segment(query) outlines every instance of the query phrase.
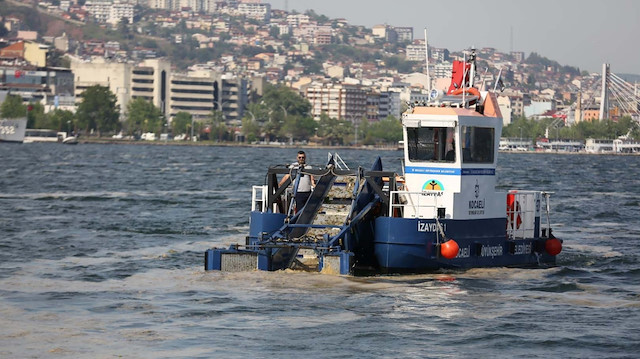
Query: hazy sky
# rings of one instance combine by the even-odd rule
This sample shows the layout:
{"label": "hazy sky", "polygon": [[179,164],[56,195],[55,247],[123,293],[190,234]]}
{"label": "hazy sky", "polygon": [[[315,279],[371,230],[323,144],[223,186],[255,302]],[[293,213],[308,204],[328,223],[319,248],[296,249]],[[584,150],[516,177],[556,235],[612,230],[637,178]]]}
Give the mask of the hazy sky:
{"label": "hazy sky", "polygon": [[[424,38],[424,28],[427,28],[430,45],[456,51],[471,47],[493,47],[503,52],[515,51],[534,52],[565,65],[577,66],[582,70],[601,72],[602,63],[611,63],[611,72],[640,74],[640,0],[511,0],[437,0],[288,0],[288,10],[302,12],[309,9],[332,18],[346,17],[350,24],[371,27],[377,24],[387,24],[397,26],[410,26],[414,28],[414,38]],[[285,0],[262,0],[270,3],[274,9],[285,9]]]}

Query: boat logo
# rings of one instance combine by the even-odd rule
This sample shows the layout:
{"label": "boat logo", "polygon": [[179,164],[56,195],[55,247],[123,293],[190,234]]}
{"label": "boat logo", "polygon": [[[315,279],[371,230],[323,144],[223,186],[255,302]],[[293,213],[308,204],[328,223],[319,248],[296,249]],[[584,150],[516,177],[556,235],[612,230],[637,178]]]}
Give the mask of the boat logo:
{"label": "boat logo", "polygon": [[479,189],[480,189],[479,185],[478,180],[476,180],[475,189],[475,198],[478,198],[479,196]]}
{"label": "boat logo", "polygon": [[424,183],[422,190],[425,191],[444,191],[444,187],[441,182],[435,179],[431,179]]}

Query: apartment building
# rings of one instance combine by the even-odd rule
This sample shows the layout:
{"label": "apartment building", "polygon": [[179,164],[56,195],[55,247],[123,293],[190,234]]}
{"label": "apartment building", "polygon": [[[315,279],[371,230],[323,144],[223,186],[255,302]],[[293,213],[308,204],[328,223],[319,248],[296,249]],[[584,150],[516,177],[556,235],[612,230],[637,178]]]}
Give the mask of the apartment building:
{"label": "apartment building", "polygon": [[99,23],[106,23],[109,18],[112,4],[112,0],[89,0],[85,2],[84,9]]}
{"label": "apartment building", "polygon": [[430,58],[436,61],[437,62],[448,62],[450,59],[450,53],[448,49],[444,48],[439,48],[431,47],[429,48],[430,54]]}
{"label": "apartment building", "polygon": [[405,52],[406,60],[411,61],[426,61],[426,50],[424,40],[417,40],[410,44],[405,47]]}
{"label": "apartment building", "polygon": [[397,35],[397,41],[400,42],[409,42],[413,41],[413,27],[394,27],[394,29]]}
{"label": "apartment building", "polygon": [[312,83],[304,89],[304,95],[311,104],[311,115],[315,120],[319,120],[323,112],[333,119],[353,121],[367,115],[367,95],[366,91],[357,85],[326,83]]}
{"label": "apartment building", "polygon": [[244,15],[248,18],[254,19],[260,21],[264,23],[269,23],[271,16],[271,5],[268,3],[239,3],[238,6],[238,13]]}
{"label": "apartment building", "polygon": [[448,62],[440,62],[442,63],[438,63],[433,66],[433,75],[431,75],[435,78],[440,78],[451,79],[452,75],[452,63]]}
{"label": "apartment building", "polygon": [[286,17],[287,24],[288,23],[290,27],[296,28],[303,24],[308,24],[310,20],[309,16],[304,14],[291,14]]}
{"label": "apartment building", "polygon": [[125,1],[115,0],[88,0],[85,2],[84,9],[99,23],[109,23],[114,25],[119,23],[124,16],[132,25],[134,14],[134,5]]}
{"label": "apartment building", "polygon": [[133,24],[134,12],[134,5],[129,3],[119,2],[115,2],[111,7],[109,13],[109,17],[107,20],[108,23],[115,25],[119,23],[123,17],[127,19],[129,24]]}

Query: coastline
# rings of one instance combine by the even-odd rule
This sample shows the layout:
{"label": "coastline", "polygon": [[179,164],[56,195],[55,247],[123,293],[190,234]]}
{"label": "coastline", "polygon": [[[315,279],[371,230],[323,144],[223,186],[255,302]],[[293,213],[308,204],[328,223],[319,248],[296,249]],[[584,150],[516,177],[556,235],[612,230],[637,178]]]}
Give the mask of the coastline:
{"label": "coastline", "polygon": [[203,146],[226,147],[264,148],[289,148],[293,149],[297,148],[314,149],[339,149],[370,150],[398,151],[402,150],[396,146],[348,146],[344,145],[338,146],[334,146],[314,144],[255,144],[232,142],[222,142],[200,141],[195,142],[187,141],[161,140],[150,141],[138,140],[129,140],[105,138],[94,138],[80,137],[78,141],[81,144],[85,143],[98,144],[112,144],[116,145],[120,144],[133,145],[171,146]]}
{"label": "coastline", "polygon": [[[196,142],[186,141],[162,140],[149,141],[137,140],[129,140],[106,138],[93,138],[81,137],[78,143],[104,144],[121,145],[119,144],[134,145],[171,146],[203,146],[226,147],[263,148],[286,148],[293,149],[297,148],[312,149],[339,149],[362,150],[399,151],[403,149],[393,146],[348,146],[344,145],[340,146],[334,146],[314,144],[254,144],[231,142],[222,142],[200,141]],[[640,153],[615,153],[611,152],[595,153],[582,151],[580,152],[554,151],[498,151],[499,153],[522,154],[549,154],[572,155],[602,155],[625,156],[638,156]]]}

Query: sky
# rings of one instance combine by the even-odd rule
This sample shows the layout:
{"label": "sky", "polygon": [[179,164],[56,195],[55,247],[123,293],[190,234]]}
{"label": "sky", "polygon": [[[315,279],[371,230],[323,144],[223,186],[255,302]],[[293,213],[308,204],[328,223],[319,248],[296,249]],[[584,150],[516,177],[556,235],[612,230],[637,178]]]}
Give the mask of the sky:
{"label": "sky", "polygon": [[288,10],[302,13],[309,9],[332,18],[345,18],[352,25],[363,25],[370,28],[378,24],[413,27],[415,39],[424,39],[424,28],[427,28],[429,45],[456,51],[473,47],[492,47],[502,52],[523,51],[527,57],[532,51],[560,63],[592,72],[602,72],[602,63],[609,63],[614,74],[640,74],[640,1],[636,0],[473,0],[389,0],[261,0],[271,4],[273,9],[284,9],[288,4]]}

